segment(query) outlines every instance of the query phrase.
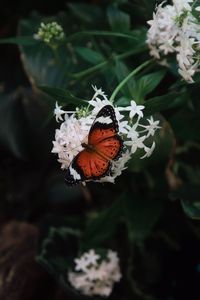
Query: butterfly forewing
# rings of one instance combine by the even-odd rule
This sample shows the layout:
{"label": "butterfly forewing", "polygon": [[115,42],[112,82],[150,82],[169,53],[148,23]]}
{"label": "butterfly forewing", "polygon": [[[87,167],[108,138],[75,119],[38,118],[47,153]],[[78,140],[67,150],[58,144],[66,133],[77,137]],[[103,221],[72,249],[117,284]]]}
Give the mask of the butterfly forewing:
{"label": "butterfly forewing", "polygon": [[91,127],[88,138],[88,143],[94,145],[107,138],[109,138],[116,135],[118,131],[118,123],[116,119],[115,114],[114,108],[110,105],[106,105],[99,111],[93,124]]}
{"label": "butterfly forewing", "polygon": [[95,150],[101,155],[105,157],[110,160],[114,160],[118,159],[121,155],[123,147],[123,142],[121,138],[117,135],[113,136],[113,137],[105,139],[100,142],[95,146]]}

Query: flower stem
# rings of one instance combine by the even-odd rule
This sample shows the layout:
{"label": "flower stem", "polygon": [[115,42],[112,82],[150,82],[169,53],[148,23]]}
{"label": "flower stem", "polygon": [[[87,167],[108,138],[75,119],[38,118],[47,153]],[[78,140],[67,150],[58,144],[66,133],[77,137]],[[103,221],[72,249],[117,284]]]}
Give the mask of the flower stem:
{"label": "flower stem", "polygon": [[110,98],[110,102],[114,102],[114,100],[116,96],[118,93],[128,81],[132,77],[135,75],[144,68],[153,62],[153,59],[151,59],[147,61],[142,64],[131,72],[128,76],[123,79],[115,89],[112,94]]}
{"label": "flower stem", "polygon": [[[82,78],[83,77],[91,74],[101,69],[109,64],[110,60],[108,59],[94,66],[80,72],[73,74],[72,75],[73,78],[78,79]],[[146,50],[146,46],[142,46],[144,47],[139,47],[128,51],[124,53],[115,56],[116,61],[117,60],[122,59],[142,51]]]}

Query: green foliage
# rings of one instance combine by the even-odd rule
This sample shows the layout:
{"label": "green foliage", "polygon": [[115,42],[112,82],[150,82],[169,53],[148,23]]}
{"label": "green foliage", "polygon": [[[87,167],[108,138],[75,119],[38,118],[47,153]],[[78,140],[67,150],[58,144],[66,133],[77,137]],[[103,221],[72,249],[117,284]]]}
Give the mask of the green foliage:
{"label": "green foliage", "polygon": [[117,225],[119,222],[121,214],[122,201],[123,201],[122,197],[121,197],[115,201],[112,205],[112,206],[106,209],[101,213],[94,218],[90,220],[89,221],[85,230],[85,232],[83,236],[83,243],[84,247],[89,248],[97,247],[101,245],[101,243],[102,243],[112,238],[112,237],[115,233]]}
{"label": "green foliage", "polygon": [[[133,89],[132,93],[135,100],[137,104],[143,103],[146,96],[150,93],[155,90],[156,86],[157,87],[164,77],[166,72],[164,71],[159,71],[154,73],[150,73],[147,75],[145,75],[138,79],[133,87]],[[159,112],[160,110],[160,106],[158,110]]]}
{"label": "green foliage", "polygon": [[114,31],[125,32],[130,30],[131,29],[130,16],[130,15],[120,10],[115,6],[113,5],[114,6],[109,6],[107,10],[108,20],[109,23],[112,30]]}
{"label": "green foliage", "polygon": [[124,196],[123,206],[128,233],[130,241],[137,242],[141,241],[149,236],[154,226],[158,221],[161,215],[163,208],[163,199],[152,199],[144,198],[142,194],[141,195],[134,193],[133,195],[129,194]]}
{"label": "green foliage", "polygon": [[39,89],[50,96],[53,99],[59,102],[60,104],[65,105],[70,104],[70,103],[74,105],[74,106],[81,105],[83,106],[87,104],[86,100],[83,100],[78,98],[73,95],[68,91],[60,88],[56,88],[47,86],[38,86]]}

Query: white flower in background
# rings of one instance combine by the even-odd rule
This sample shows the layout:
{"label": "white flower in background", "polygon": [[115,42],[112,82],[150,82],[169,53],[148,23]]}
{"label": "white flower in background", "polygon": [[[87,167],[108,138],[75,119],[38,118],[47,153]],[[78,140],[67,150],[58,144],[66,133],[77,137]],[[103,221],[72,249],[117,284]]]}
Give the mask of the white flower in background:
{"label": "white flower in background", "polygon": [[59,43],[63,41],[65,37],[65,35],[62,26],[58,24],[58,23],[54,21],[55,22],[46,23],[46,24],[42,22],[40,25],[40,26],[37,33],[33,35],[36,40],[40,40],[53,47],[57,47]]}
{"label": "white flower in background", "polygon": [[[119,264],[119,259],[117,253],[109,249],[105,258],[103,259],[92,249],[88,252],[84,253],[81,257],[74,260],[75,264],[75,271],[70,271],[68,274],[68,279],[70,283],[74,288],[78,290],[83,294],[89,296],[102,296],[106,297],[110,295],[113,289],[114,283],[119,282],[121,278],[121,274]],[[78,270],[80,272],[74,272]]]}
{"label": "white flower in background", "polygon": [[[190,83],[194,82],[192,77],[199,69],[199,59],[198,59],[200,51],[200,25],[199,21],[192,13],[192,8],[193,0],[173,0],[173,5],[162,6],[166,2],[162,2],[156,9],[156,11],[153,15],[153,20],[147,21],[150,26],[147,35],[147,41],[150,51],[150,55],[157,59],[162,59],[170,53],[175,53],[179,68],[178,69],[179,74],[183,77],[183,79]],[[198,6],[195,11],[199,11]]]}
{"label": "white flower in background", "polygon": [[[104,92],[100,89],[93,87],[95,92],[94,96],[92,98],[88,103],[88,108],[76,108],[76,110],[72,112],[65,112],[56,102],[56,107],[54,112],[57,121],[62,121],[63,116],[64,114],[64,120],[61,124],[60,128],[56,130],[55,137],[55,141],[53,141],[53,147],[52,152],[58,154],[58,160],[61,164],[61,169],[67,169],[74,158],[79,152],[83,150],[82,144],[88,142],[88,134],[97,114],[101,108],[108,104],[114,107],[115,113],[119,126],[119,134],[122,138],[126,149],[116,161],[111,161],[110,173],[96,181],[99,182],[109,182],[114,183],[116,178],[120,175],[125,168],[126,170],[126,165],[132,154],[133,154],[139,149],[143,149],[145,153],[145,157],[149,157],[150,155],[146,155],[146,141],[150,136],[154,136],[156,130],[160,128],[158,125],[160,121],[154,121],[152,117],[147,120],[143,118],[143,112],[144,106],[136,104],[132,99],[128,107],[115,107],[113,105],[108,99]],[[149,124],[145,125],[146,121]]]}

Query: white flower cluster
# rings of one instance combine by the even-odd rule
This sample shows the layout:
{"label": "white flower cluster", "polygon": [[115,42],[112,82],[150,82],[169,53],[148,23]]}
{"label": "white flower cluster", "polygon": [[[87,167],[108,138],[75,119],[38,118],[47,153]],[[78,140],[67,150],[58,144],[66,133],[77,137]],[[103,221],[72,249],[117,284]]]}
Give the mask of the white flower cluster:
{"label": "white flower cluster", "polygon": [[[164,56],[170,53],[176,53],[176,58],[179,66],[178,71],[181,76],[188,82],[190,83],[194,82],[192,77],[198,69],[200,62],[200,24],[198,19],[194,16],[191,4],[194,0],[173,0],[173,5],[169,5],[163,6],[164,1],[157,7],[156,11],[153,15],[153,20],[147,21],[150,26],[147,36],[147,43],[150,49],[150,54],[157,59],[163,59]],[[196,8],[196,13],[199,13],[199,7]]]}
{"label": "white flower cluster", "polygon": [[120,281],[121,275],[119,264],[119,259],[117,253],[111,250],[108,250],[106,259],[102,260],[100,256],[92,249],[85,253],[79,258],[75,259],[75,272],[68,272],[68,279],[70,283],[74,288],[78,290],[83,294],[88,296],[92,296],[96,295],[106,297],[110,295],[112,291],[114,283]]}
{"label": "white flower cluster", "polygon": [[[83,149],[82,144],[88,142],[88,136],[91,126],[94,121],[96,116],[100,109],[106,105],[113,105],[108,99],[104,92],[100,89],[93,87],[95,92],[93,98],[88,103],[88,108],[78,108],[73,112],[67,112],[61,109],[61,107],[56,104],[54,112],[57,121],[63,121],[59,129],[56,129],[55,137],[55,141],[53,141],[53,147],[52,152],[58,154],[58,160],[61,164],[61,168],[64,169],[68,168],[74,157]],[[145,140],[154,135],[155,131],[159,128],[159,121],[154,121],[152,117],[144,121],[143,112],[144,106],[138,105],[132,100],[128,107],[114,107],[115,112],[119,127],[119,134],[122,136],[126,149],[120,158],[116,161],[111,161],[111,175],[103,177],[98,182],[109,182],[114,183],[116,177],[120,175],[125,168],[126,162],[130,159],[132,154],[139,148],[144,150],[144,154],[141,158],[149,157],[152,153],[155,147],[155,142],[152,143],[151,147],[147,147],[145,144]],[[64,114],[64,122],[63,120],[63,116]],[[140,123],[141,119],[143,123]]]}
{"label": "white flower cluster", "polygon": [[35,39],[43,41],[47,44],[52,46],[55,47],[57,46],[59,42],[60,42],[64,39],[65,35],[62,26],[58,24],[58,23],[54,21],[55,22],[46,23],[46,24],[42,22],[39,27],[38,31],[34,36]]}

